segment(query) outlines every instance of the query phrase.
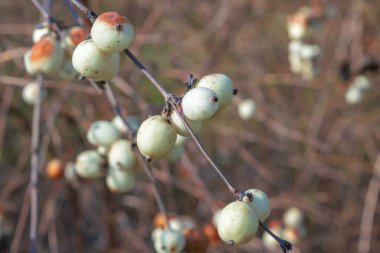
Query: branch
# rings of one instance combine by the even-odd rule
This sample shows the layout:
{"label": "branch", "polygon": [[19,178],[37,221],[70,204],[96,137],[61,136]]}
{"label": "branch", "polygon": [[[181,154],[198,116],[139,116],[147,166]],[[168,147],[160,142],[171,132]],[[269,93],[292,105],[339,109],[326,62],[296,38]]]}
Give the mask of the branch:
{"label": "branch", "polygon": [[377,203],[379,195],[380,185],[380,153],[375,161],[373,174],[369,183],[367,191],[364,205],[362,215],[360,229],[360,234],[358,246],[358,253],[366,253],[370,252],[371,239],[373,223],[374,217],[376,210]]}
{"label": "branch", "polygon": [[40,142],[41,115],[42,99],[42,93],[44,82],[44,77],[41,73],[37,76],[38,86],[38,91],[37,100],[34,105],[33,116],[32,129],[31,152],[31,168],[30,181],[31,189],[30,193],[31,198],[30,221],[30,253],[37,253],[37,234],[38,212],[38,175],[40,152],[39,148]]}

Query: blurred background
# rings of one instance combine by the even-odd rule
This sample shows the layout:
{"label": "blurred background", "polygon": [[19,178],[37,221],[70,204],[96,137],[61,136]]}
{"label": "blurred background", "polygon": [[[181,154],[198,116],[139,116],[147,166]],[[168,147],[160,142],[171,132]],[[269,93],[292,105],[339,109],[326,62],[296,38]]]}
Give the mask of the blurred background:
{"label": "blurred background", "polygon": [[[229,180],[240,191],[252,188],[262,189],[270,198],[272,211],[267,223],[281,221],[285,212],[292,207],[297,207],[304,216],[302,232],[297,231],[296,245],[304,252],[380,252],[380,209],[378,204],[380,179],[380,100],[378,64],[380,49],[380,2],[367,0],[345,1],[277,1],[259,0],[183,1],[165,0],[111,1],[89,0],[83,2],[97,13],[115,10],[126,16],[135,27],[136,36],[130,48],[167,90],[177,95],[184,94],[187,75],[191,73],[199,78],[206,74],[223,73],[229,76],[238,90],[232,105],[204,123],[198,135],[204,146]],[[74,183],[65,179],[53,180],[46,176],[45,164],[51,159],[58,158],[65,164],[76,159],[78,152],[95,148],[86,141],[86,131],[95,120],[112,120],[114,114],[104,95],[98,95],[89,84],[78,80],[66,81],[49,76],[43,104],[43,122],[39,184],[39,218],[38,231],[40,252],[154,252],[151,236],[154,217],[158,210],[147,178],[141,169],[136,168],[136,183],[134,189],[126,194],[110,193],[104,179],[90,180],[78,179]],[[30,206],[29,191],[31,125],[33,108],[22,100],[22,88],[34,78],[25,72],[22,57],[33,44],[32,35],[35,25],[41,21],[40,14],[28,0],[0,1],[0,252],[27,252],[29,227],[28,214]],[[169,212],[192,217],[200,227],[211,222],[214,212],[220,207],[234,200],[225,186],[192,141],[188,140],[185,145],[185,153],[173,161],[163,159],[153,163],[160,193]],[[152,114],[160,113],[164,104],[163,98],[126,56],[121,56],[121,69],[118,77],[113,80],[113,87],[125,115],[135,115],[142,121]],[[232,248],[220,243],[209,247],[206,252],[281,252],[279,248],[268,249],[261,240],[263,231],[259,229],[256,238],[244,246]],[[52,1],[51,15],[70,27],[74,23],[64,1]]]}

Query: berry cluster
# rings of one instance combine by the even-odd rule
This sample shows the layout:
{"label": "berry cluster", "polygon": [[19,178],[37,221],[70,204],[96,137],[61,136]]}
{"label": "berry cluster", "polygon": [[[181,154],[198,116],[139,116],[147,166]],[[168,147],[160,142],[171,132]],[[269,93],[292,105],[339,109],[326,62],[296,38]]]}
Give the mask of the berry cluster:
{"label": "berry cluster", "polygon": [[367,76],[363,75],[358,75],[356,76],[355,76],[347,90],[346,89],[345,98],[346,102],[350,104],[355,104],[359,103],[362,99],[363,95],[364,92],[370,88],[371,84],[371,83]]}
{"label": "berry cluster", "polygon": [[[132,145],[130,141],[122,138],[122,134],[126,134],[129,130],[123,123],[121,118],[117,116],[111,121],[95,121],[90,127],[87,133],[87,141],[93,145],[97,146],[97,150],[87,150],[83,151],[77,156],[75,164],[70,162],[66,167],[65,174],[66,179],[71,180],[77,175],[85,179],[94,179],[103,177],[106,173],[106,184],[109,190],[113,192],[128,192],[133,188],[135,181],[133,170],[136,160],[132,150]],[[125,119],[133,129],[131,130],[135,132],[139,125],[139,121],[135,116],[130,116]]]}
{"label": "berry cluster", "polygon": [[264,222],[268,217],[270,213],[270,203],[268,197],[263,191],[256,189],[249,189],[243,193],[241,199],[230,203],[222,209],[215,212],[213,220],[214,223],[217,228],[220,238],[229,245],[241,245],[250,241],[255,235],[259,225],[259,221]]}
{"label": "berry cluster", "polygon": [[76,26],[67,29],[63,29],[48,23],[43,23],[36,28],[33,32],[33,40],[34,44],[31,49],[26,52],[24,56],[24,63],[26,71],[31,75],[43,74],[47,75],[56,76],[64,80],[72,80],[76,74],[71,62],[72,51],[74,47],[83,41],[86,37],[86,33],[84,29]]}
{"label": "berry cluster", "polygon": [[287,21],[287,28],[289,37],[291,40],[288,47],[290,68],[293,73],[299,74],[305,79],[309,80],[313,79],[318,72],[317,64],[317,60],[320,53],[320,49],[318,45],[310,44],[306,43],[303,41],[312,30],[316,28],[320,22],[320,18],[321,14],[319,10],[317,11],[314,9],[307,7],[302,7],[293,14],[288,16]]}
{"label": "berry cluster", "polygon": [[[293,244],[299,243],[302,238],[305,238],[306,234],[306,230],[304,224],[304,214],[299,208],[295,207],[291,207],[284,213],[283,217],[282,222],[278,220],[273,220],[270,222],[268,227],[270,228],[272,232],[290,242]],[[262,240],[265,247],[271,250],[273,250],[277,248],[278,243],[274,240],[272,236],[265,232],[263,235]]]}
{"label": "berry cluster", "polygon": [[153,241],[155,249],[157,253],[177,253],[181,252],[196,253],[205,253],[210,245],[217,245],[220,241],[214,226],[210,223],[200,227],[195,220],[188,216],[175,216],[169,213],[168,222],[160,212],[154,217],[154,227],[151,237]]}
{"label": "berry cluster", "polygon": [[91,39],[85,40],[76,47],[73,53],[72,59],[72,63],[76,71],[78,71],[82,76],[95,81],[101,81],[110,80],[118,74],[120,66],[120,58],[119,54],[131,44],[134,36],[134,31],[133,26],[129,23],[125,17],[116,12],[106,12],[97,17],[93,25],[91,31]]}
{"label": "berry cluster", "polygon": [[[227,76],[223,74],[211,74],[203,77],[197,82],[195,87],[191,87],[180,100],[178,110],[171,109],[165,116],[157,115],[153,116],[144,121],[138,131],[137,136],[137,145],[140,151],[149,161],[159,159],[163,157],[171,151],[176,145],[177,135],[187,137],[191,135],[183,121],[187,121],[186,122],[193,133],[197,133],[202,126],[202,122],[212,117],[218,111],[222,110],[231,104],[232,99],[234,92],[232,80]],[[191,85],[195,86],[195,82]]]}

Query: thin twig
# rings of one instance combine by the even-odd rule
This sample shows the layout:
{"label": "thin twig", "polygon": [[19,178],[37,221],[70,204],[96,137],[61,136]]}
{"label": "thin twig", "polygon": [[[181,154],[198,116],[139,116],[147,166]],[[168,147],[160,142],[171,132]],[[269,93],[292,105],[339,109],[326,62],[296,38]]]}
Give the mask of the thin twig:
{"label": "thin twig", "polygon": [[292,244],[289,242],[283,239],[282,239],[272,232],[265,224],[260,221],[259,222],[260,227],[273,237],[279,244],[284,253],[286,253],[292,250]]}
{"label": "thin twig", "polygon": [[154,85],[164,98],[166,100],[168,100],[172,94],[171,94],[164,89],[159,83],[139,60],[128,50],[130,49],[125,49],[124,52],[133,62],[140,70],[152,83]]}
{"label": "thin twig", "polygon": [[73,19],[76,25],[78,25],[83,26],[84,24],[82,19],[81,18],[76,12],[73,7],[71,2],[69,1],[71,0],[64,0],[65,5],[69,11],[72,16]]}
{"label": "thin twig", "polygon": [[37,0],[30,0],[38,10],[43,18],[44,20],[48,21],[50,19],[50,15],[48,13]]}
{"label": "thin twig", "polygon": [[44,77],[41,73],[37,76],[38,84],[38,91],[37,100],[34,106],[33,116],[31,152],[31,168],[30,181],[31,189],[30,193],[31,195],[30,230],[30,253],[37,253],[37,234],[38,212],[38,175],[40,152],[39,153],[41,118],[42,94],[44,81]]}
{"label": "thin twig", "polygon": [[88,8],[81,3],[77,0],[71,0],[71,2],[85,14],[86,14],[87,18],[89,19],[91,23],[95,23],[94,22],[97,17],[97,15]]}
{"label": "thin twig", "polygon": [[373,224],[374,217],[378,200],[380,188],[380,154],[379,154],[374,165],[374,169],[373,174],[369,183],[367,191],[364,205],[362,215],[360,229],[360,234],[358,246],[358,253],[366,253],[370,252],[371,239]]}
{"label": "thin twig", "polygon": [[196,135],[194,133],[182,115],[178,108],[176,104],[171,101],[170,102],[172,106],[172,107],[180,117],[181,121],[185,126],[187,130],[190,134],[195,143],[201,152],[205,157],[206,159],[221,178],[224,182],[231,193],[232,193],[235,197],[238,192],[223,174],[219,168],[214,162],[206,151]]}
{"label": "thin twig", "polygon": [[[163,96],[166,101],[170,98],[171,94],[165,90],[153,76],[139,60],[128,50],[130,49],[125,49],[124,52],[133,62],[140,70],[154,85],[162,95]],[[96,18],[98,16],[88,8],[76,0],[71,0],[71,2],[79,8],[82,12],[86,14],[86,15],[93,24]]]}
{"label": "thin twig", "polygon": [[[132,144],[133,151],[138,160],[141,164],[147,177],[149,178],[156,202],[160,211],[163,215],[169,227],[168,218],[166,210],[159,192],[157,186],[156,180],[153,174],[150,166],[146,160],[136,147]],[[115,95],[113,91],[108,82],[105,82],[104,87],[107,98],[115,113],[115,114],[121,118],[124,124],[128,129],[128,137],[132,143],[135,132],[132,127],[127,121],[123,115],[122,115],[120,106],[116,99]]]}
{"label": "thin twig", "polygon": [[21,243],[22,236],[25,229],[24,230],[27,221],[28,215],[30,208],[30,196],[29,198],[30,191],[30,187],[28,187],[24,195],[24,198],[19,217],[18,218],[17,225],[15,231],[10,248],[10,253],[16,253],[19,251],[19,247]]}

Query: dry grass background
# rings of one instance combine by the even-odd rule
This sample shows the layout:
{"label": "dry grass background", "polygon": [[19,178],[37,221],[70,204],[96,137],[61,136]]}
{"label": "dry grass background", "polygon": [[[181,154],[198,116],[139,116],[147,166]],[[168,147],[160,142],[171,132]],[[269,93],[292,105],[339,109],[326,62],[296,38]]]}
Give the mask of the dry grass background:
{"label": "dry grass background", "polygon": [[[131,48],[166,88],[176,94],[183,92],[186,74],[192,73],[199,77],[207,73],[221,72],[230,76],[239,92],[233,105],[205,124],[199,135],[208,151],[227,176],[239,190],[255,187],[263,190],[271,197],[272,213],[269,219],[280,218],[287,208],[294,206],[301,208],[306,216],[307,236],[299,245],[303,252],[358,252],[359,239],[365,229],[361,229],[362,218],[373,216],[370,252],[380,252],[380,208],[377,202],[380,176],[380,109],[379,74],[369,76],[373,85],[359,105],[349,105],[343,100],[348,83],[338,79],[338,69],[343,60],[350,60],[355,67],[367,56],[378,57],[380,52],[380,3],[376,1],[323,1],[330,14],[324,17],[321,27],[308,40],[320,45],[322,52],[319,62],[320,72],[314,81],[306,81],[289,71],[287,49],[289,41],[286,30],[286,16],[304,5],[310,5],[314,1],[269,1],[261,0],[181,1],[167,0],[111,1],[89,0],[89,6],[97,13],[109,10],[117,10],[129,18],[134,25],[137,35]],[[41,252],[153,252],[150,236],[153,217],[157,209],[145,175],[140,172],[136,187],[131,193],[123,195],[108,193],[103,180],[83,181],[76,188],[64,181],[52,182],[40,170],[40,212],[39,235]],[[34,26],[39,20],[39,14],[28,0],[2,1],[0,5],[0,204],[10,225],[15,228],[25,222],[25,228],[17,244],[23,253],[28,249],[28,223],[25,219],[29,204],[27,192],[29,173],[29,155],[32,109],[21,100],[21,87],[32,79],[23,69],[22,57],[24,50],[32,45],[31,34]],[[78,81],[70,83],[51,80],[48,84],[48,95],[43,103],[44,124],[42,154],[45,161],[57,156],[66,162],[74,159],[77,153],[90,146],[85,139],[86,131],[93,120],[112,119],[113,113],[104,96],[95,95],[91,87]],[[186,147],[187,155],[175,164],[161,161],[154,164],[164,202],[171,212],[194,217],[202,225],[212,218],[212,206],[206,197],[210,193],[215,200],[227,203],[233,198],[190,140]],[[164,100],[127,57],[123,57],[120,78],[114,82],[119,100],[125,110],[143,120],[150,114],[161,111]],[[249,97],[255,99],[258,109],[254,119],[245,122],[238,117],[236,107],[240,100]],[[235,250],[223,245],[209,249],[208,252],[266,252],[258,236],[256,240]],[[70,25],[70,15],[61,1],[52,1],[52,15]],[[7,252],[13,237],[1,240],[1,252]],[[187,172],[190,167],[199,173],[201,181]]]}

